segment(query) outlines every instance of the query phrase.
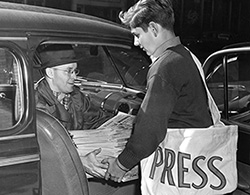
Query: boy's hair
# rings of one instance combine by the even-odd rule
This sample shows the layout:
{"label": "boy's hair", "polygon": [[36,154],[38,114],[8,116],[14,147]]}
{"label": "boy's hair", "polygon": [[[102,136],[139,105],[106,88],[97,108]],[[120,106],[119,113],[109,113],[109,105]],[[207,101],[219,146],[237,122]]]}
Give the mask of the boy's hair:
{"label": "boy's hair", "polygon": [[173,30],[175,21],[173,8],[171,0],[139,0],[134,6],[130,7],[128,11],[124,12],[120,12],[119,17],[122,23],[131,28],[141,27],[144,31],[147,31],[148,26],[150,22],[154,22],[159,24],[164,28],[168,30]]}

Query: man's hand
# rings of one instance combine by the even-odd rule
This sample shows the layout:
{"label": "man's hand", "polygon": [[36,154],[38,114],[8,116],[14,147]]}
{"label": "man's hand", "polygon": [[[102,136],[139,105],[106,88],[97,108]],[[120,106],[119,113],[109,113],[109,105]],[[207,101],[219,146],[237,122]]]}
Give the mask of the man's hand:
{"label": "man's hand", "polygon": [[106,169],[108,168],[108,164],[106,164],[102,163],[97,160],[96,155],[97,155],[101,152],[101,148],[99,148],[83,156],[79,152],[82,163],[85,168],[87,173],[96,177],[99,177],[104,178]]}
{"label": "man's hand", "polygon": [[103,158],[102,163],[109,164],[109,165],[108,169],[105,174],[105,178],[106,180],[110,179],[116,182],[120,183],[127,170],[122,169],[121,164],[119,167],[118,161],[119,160],[113,157],[111,157],[109,158],[104,159]]}

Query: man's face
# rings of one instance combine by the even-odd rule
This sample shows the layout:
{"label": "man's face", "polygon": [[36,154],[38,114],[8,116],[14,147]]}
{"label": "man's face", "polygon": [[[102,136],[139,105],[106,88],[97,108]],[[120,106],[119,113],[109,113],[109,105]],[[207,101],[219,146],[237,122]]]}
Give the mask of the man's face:
{"label": "man's face", "polygon": [[144,50],[147,54],[147,55],[151,56],[154,52],[156,49],[156,47],[154,39],[155,38],[153,33],[149,27],[147,32],[145,32],[141,27],[131,28],[131,32],[134,36],[134,45],[136,46],[140,46],[140,48]]}
{"label": "man's face", "polygon": [[69,93],[73,91],[74,82],[76,78],[77,70],[77,63],[70,63],[68,64],[62,65],[54,67],[51,68],[53,72],[52,81],[52,90],[57,91],[55,92]]}

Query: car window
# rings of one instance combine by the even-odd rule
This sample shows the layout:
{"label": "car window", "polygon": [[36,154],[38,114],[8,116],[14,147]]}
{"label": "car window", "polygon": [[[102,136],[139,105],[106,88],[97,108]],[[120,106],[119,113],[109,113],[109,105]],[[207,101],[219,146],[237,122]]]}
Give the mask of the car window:
{"label": "car window", "polygon": [[19,73],[20,69],[20,65],[18,61],[15,57],[13,53],[11,52],[6,48],[1,48],[0,46],[0,122],[0,130],[13,127],[19,120],[21,116],[21,114],[23,110],[22,104],[23,98],[20,91],[21,91],[21,77],[20,79],[21,74]]}
{"label": "car window", "polygon": [[[232,54],[227,56],[227,78],[228,82],[227,86],[228,90],[228,115],[230,119],[250,123],[250,114],[248,114],[250,111],[250,53],[241,53],[239,54]],[[223,82],[225,78],[225,71],[222,64],[222,60],[218,61],[214,72],[207,81],[209,89],[220,111],[223,113],[224,109],[224,86]],[[249,117],[245,117],[246,114]]]}
{"label": "car window", "polygon": [[[86,44],[77,44],[73,45],[77,58],[79,58],[78,64],[78,68],[80,72],[77,79],[82,79],[91,82],[99,82],[115,84],[120,85],[124,85],[128,87],[140,90],[145,90],[146,84],[146,77],[148,70],[150,62],[148,56],[138,48],[134,47],[122,46],[113,46]],[[37,81],[41,78],[40,69],[35,68],[34,73],[35,81]],[[34,62],[39,68],[39,60],[35,55]]]}

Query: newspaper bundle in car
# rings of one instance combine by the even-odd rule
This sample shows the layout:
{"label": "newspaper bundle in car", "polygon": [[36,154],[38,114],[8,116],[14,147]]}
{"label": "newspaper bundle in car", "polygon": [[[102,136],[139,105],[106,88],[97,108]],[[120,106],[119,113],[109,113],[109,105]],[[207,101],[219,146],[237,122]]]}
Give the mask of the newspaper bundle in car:
{"label": "newspaper bundle in car", "polygon": [[[102,160],[111,156],[116,158],[120,154],[126,145],[127,141],[131,134],[133,121],[135,116],[121,112],[117,112],[119,113],[115,116],[96,129],[86,130],[74,130],[69,132],[73,137],[73,139],[78,149],[80,156],[88,153],[96,149],[100,148],[102,149],[101,153],[97,155],[97,159],[101,161]],[[123,179],[123,182],[138,179],[138,165],[128,172],[127,172]]]}

